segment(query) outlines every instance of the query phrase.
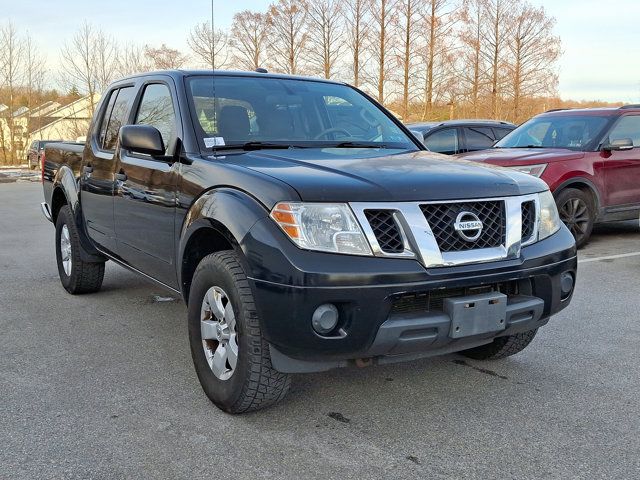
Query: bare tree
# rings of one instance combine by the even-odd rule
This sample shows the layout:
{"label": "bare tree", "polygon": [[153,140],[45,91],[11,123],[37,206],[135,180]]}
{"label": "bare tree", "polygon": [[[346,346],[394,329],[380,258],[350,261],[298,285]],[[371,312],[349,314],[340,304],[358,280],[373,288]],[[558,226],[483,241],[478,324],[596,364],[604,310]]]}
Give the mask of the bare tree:
{"label": "bare tree", "polygon": [[198,60],[212,69],[224,68],[227,64],[229,58],[227,49],[228,45],[228,36],[226,32],[222,30],[212,28],[211,22],[204,22],[194,26],[190,32],[187,40],[189,45],[197,60]]}
{"label": "bare tree", "polygon": [[267,18],[266,14],[245,10],[234,15],[231,30],[231,43],[234,53],[234,63],[241,68],[248,70],[256,70],[262,66],[265,53],[268,30]]}
{"label": "bare tree", "polygon": [[458,19],[453,2],[449,0],[427,0],[422,16],[422,21],[425,47],[423,51],[423,55],[425,66],[425,101],[423,113],[423,119],[431,114],[435,98],[438,94],[440,89],[451,92],[450,80],[453,75],[453,53],[455,49],[453,31]]}
{"label": "bare tree", "polygon": [[101,93],[115,79],[118,59],[117,45],[113,39],[109,37],[101,31],[97,31],[94,38],[93,42],[94,66],[96,74],[96,79],[97,93]]}
{"label": "bare tree", "polygon": [[[37,46],[33,41],[32,37],[27,33],[24,42],[24,79],[26,90],[27,106],[30,110],[34,108],[36,100],[35,95],[43,90],[46,68],[46,62],[45,58],[40,52]],[[42,120],[40,112],[35,117],[29,112],[26,125],[27,129],[26,134],[28,134],[32,131],[41,127]]]}
{"label": "bare tree", "polygon": [[507,50],[505,47],[508,35],[508,31],[512,28],[512,13],[516,4],[519,0],[484,0],[483,17],[482,42],[484,48],[483,52],[489,66],[491,87],[491,117],[496,119],[499,115],[499,108],[498,101],[501,94],[500,90],[504,81],[504,71],[501,67],[504,62],[504,57]]}
{"label": "bare tree", "polygon": [[401,83],[402,87],[401,114],[402,118],[406,120],[409,114],[410,91],[412,84],[412,79],[416,77],[413,69],[415,61],[415,51],[418,46],[419,31],[418,30],[418,14],[423,4],[422,0],[399,0],[397,6],[397,15],[394,16],[394,25],[398,33],[399,44],[400,48],[396,56],[398,65],[402,71],[402,76]]}
{"label": "bare tree", "polygon": [[95,106],[96,94],[101,92],[113,79],[117,70],[116,44],[101,31],[85,21],[74,35],[72,39],[62,47],[60,55],[60,71],[64,73],[60,81],[67,87],[77,86],[84,93],[90,97],[90,110],[92,115]]}
{"label": "bare tree", "polygon": [[147,71],[152,68],[150,60],[146,56],[144,52],[144,47],[133,44],[127,44],[121,48],[118,56],[117,71],[118,76],[122,77]]}
{"label": "bare tree", "polygon": [[184,64],[188,61],[189,57],[178,50],[169,47],[164,43],[159,47],[155,48],[146,44],[144,47],[144,54],[149,60],[153,68],[161,70],[174,69],[178,69],[184,66]]}
{"label": "bare tree", "polygon": [[346,26],[346,35],[347,45],[351,54],[351,67],[353,83],[357,88],[360,84],[361,72],[364,66],[363,55],[370,28],[370,7],[371,0],[343,0]]}
{"label": "bare tree", "polygon": [[342,15],[342,8],[340,0],[310,0],[308,8],[309,14],[309,28],[308,53],[311,65],[315,71],[322,72],[323,78],[331,78],[335,71],[337,63],[343,50],[344,45]]}
{"label": "bare tree", "polygon": [[268,13],[268,23],[271,29],[270,47],[272,59],[275,67],[285,73],[292,74],[299,74],[302,68],[301,59],[308,38],[307,25],[308,6],[305,0],[280,0],[276,3],[269,6]]}
{"label": "bare tree", "polygon": [[31,35],[27,33],[24,40],[24,76],[25,86],[27,90],[27,107],[32,108],[34,100],[33,96],[35,92],[42,90],[44,82],[46,69],[46,62],[45,57],[41,54],[39,49],[32,39]]}
{"label": "bare tree", "polygon": [[388,79],[389,67],[390,69],[388,58],[390,51],[389,42],[390,44],[391,31],[390,27],[393,17],[395,0],[374,0],[371,7],[372,17],[371,46],[376,65],[375,85],[377,92],[377,101],[384,104],[385,98],[385,85]]}
{"label": "bare tree", "polygon": [[2,148],[4,163],[12,163],[16,158],[16,125],[14,116],[14,112],[16,105],[16,98],[17,88],[24,79],[24,70],[23,65],[25,48],[23,39],[21,39],[16,28],[13,23],[9,22],[0,27],[0,86],[3,86],[7,92],[7,113],[6,120],[8,139],[6,136],[4,127],[0,122],[0,148]]}
{"label": "bare tree", "polygon": [[508,69],[513,100],[513,121],[521,121],[521,101],[523,97],[549,96],[553,94],[557,83],[557,76],[553,68],[561,53],[560,38],[553,34],[555,20],[547,16],[543,7],[536,7],[526,3],[518,6],[513,19],[514,23],[508,43],[511,56]]}
{"label": "bare tree", "polygon": [[462,11],[463,27],[459,35],[462,46],[462,63],[464,66],[461,70],[461,77],[464,83],[464,88],[470,101],[474,117],[478,118],[479,112],[479,99],[481,91],[486,81],[486,69],[482,52],[482,28],[483,0],[465,0]]}

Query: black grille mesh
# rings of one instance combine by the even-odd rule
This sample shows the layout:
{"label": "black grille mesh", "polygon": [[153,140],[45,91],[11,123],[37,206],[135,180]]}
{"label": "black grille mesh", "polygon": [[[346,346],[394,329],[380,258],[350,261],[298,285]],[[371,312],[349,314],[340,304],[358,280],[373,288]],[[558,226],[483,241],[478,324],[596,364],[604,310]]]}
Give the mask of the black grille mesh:
{"label": "black grille mesh", "polygon": [[393,216],[394,210],[365,210],[364,213],[383,252],[392,254],[395,253],[402,253],[404,250],[404,243],[398,226]]}
{"label": "black grille mesh", "polygon": [[499,292],[509,296],[517,294],[519,290],[517,281],[469,287],[455,288],[449,288],[429,291],[405,293],[395,296],[392,300],[392,314],[406,314],[422,312],[434,312],[443,310],[444,299],[463,296],[494,292]]}
{"label": "black grille mesh", "polygon": [[[469,202],[446,204],[423,204],[421,208],[431,228],[439,247],[442,252],[464,251],[474,249],[497,247],[505,243],[505,209],[503,201],[475,201]],[[453,228],[458,214],[463,211],[475,213],[483,224],[483,229],[479,238],[474,241],[465,241]]]}
{"label": "black grille mesh", "polygon": [[522,203],[522,241],[523,243],[531,239],[534,232],[535,218],[535,201],[529,201]]}

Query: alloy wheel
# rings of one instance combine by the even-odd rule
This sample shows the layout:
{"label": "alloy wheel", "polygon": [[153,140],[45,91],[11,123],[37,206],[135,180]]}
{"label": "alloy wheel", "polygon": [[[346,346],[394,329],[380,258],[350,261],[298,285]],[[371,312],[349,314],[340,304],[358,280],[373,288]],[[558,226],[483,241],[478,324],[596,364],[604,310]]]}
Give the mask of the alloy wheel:
{"label": "alloy wheel", "polygon": [[229,297],[223,289],[216,285],[208,289],[203,299],[201,310],[201,330],[202,344],[207,362],[214,375],[221,380],[228,380],[234,373],[238,358],[238,347],[235,315]]}
{"label": "alloy wheel", "polygon": [[588,205],[581,199],[577,198],[569,198],[565,203],[560,206],[559,210],[559,214],[562,221],[569,229],[578,243],[588,232],[590,220]]}
{"label": "alloy wheel", "polygon": [[62,227],[60,235],[60,247],[61,259],[64,271],[67,276],[71,276],[72,264],[72,250],[70,236],[68,227],[65,223]]}

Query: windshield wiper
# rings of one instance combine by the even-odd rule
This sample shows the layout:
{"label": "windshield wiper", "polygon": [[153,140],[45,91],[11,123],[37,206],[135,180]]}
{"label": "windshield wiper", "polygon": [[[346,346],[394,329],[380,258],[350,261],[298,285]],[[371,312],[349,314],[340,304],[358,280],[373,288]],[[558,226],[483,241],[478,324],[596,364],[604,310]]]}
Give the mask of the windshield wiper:
{"label": "windshield wiper", "polygon": [[275,143],[259,141],[253,141],[242,144],[232,144],[212,147],[212,149],[216,151],[227,150],[242,150],[249,151],[253,150],[270,149],[279,149],[300,148],[304,148],[306,147],[294,145],[279,143]]}
{"label": "windshield wiper", "polygon": [[346,142],[341,142],[334,145],[333,144],[328,148],[381,148],[383,149],[388,147],[384,144],[373,142],[366,142],[344,141]]}

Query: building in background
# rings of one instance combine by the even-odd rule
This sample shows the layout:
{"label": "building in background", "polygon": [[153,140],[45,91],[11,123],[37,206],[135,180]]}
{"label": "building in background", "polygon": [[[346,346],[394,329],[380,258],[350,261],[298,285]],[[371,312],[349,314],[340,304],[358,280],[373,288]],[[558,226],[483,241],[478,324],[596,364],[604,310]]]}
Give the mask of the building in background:
{"label": "building in background", "polygon": [[[91,120],[92,107],[99,100],[99,96],[95,95],[92,102],[88,95],[66,105],[62,105],[51,100],[31,109],[21,107],[10,113],[7,106],[0,104],[0,156],[4,159],[14,157],[14,163],[23,163],[26,159],[28,147],[34,140],[61,139],[65,141],[74,141],[85,135]],[[13,128],[13,141],[11,136]]]}

